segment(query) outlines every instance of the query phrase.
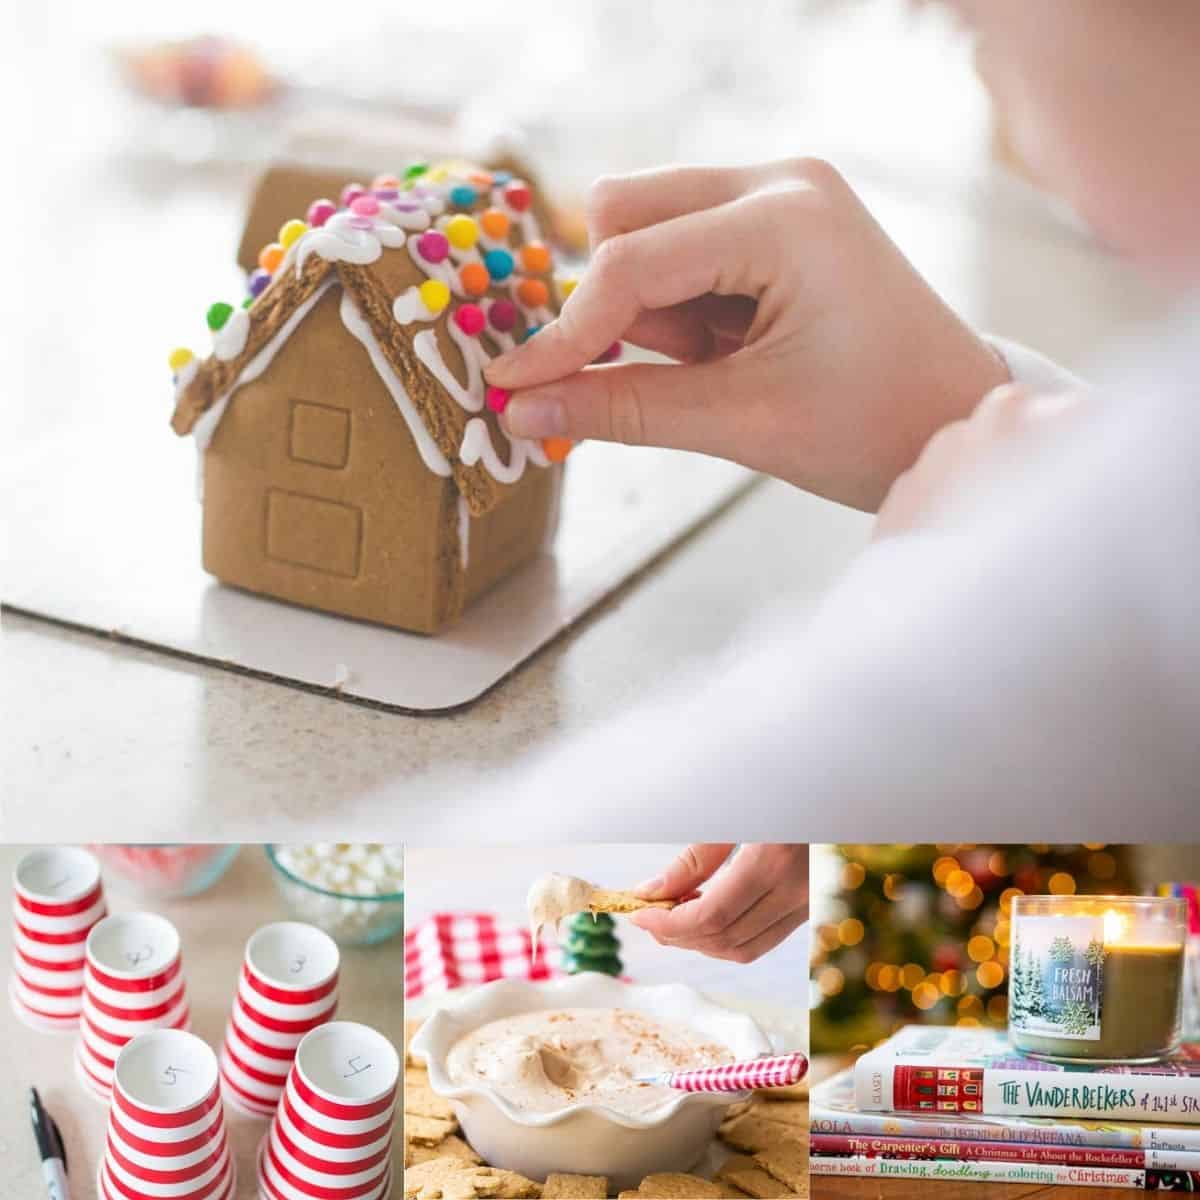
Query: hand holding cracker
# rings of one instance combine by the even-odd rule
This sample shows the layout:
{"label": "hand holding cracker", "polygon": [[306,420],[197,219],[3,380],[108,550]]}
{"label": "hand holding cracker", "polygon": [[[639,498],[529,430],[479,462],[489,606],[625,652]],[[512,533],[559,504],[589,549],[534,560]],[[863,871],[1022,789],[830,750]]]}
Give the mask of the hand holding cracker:
{"label": "hand holding cracker", "polygon": [[556,929],[560,920],[565,916],[584,911],[624,914],[632,913],[648,908],[671,908],[678,902],[673,899],[646,899],[633,892],[599,888],[587,881],[558,873],[553,873],[536,880],[528,892],[527,901],[533,953],[536,957],[539,933],[542,927],[550,925]]}
{"label": "hand holding cracker", "polygon": [[702,893],[668,912],[647,911],[635,913],[631,920],[662,944],[694,950],[710,956],[741,963],[750,962],[777,946],[808,918],[808,846],[774,844],[746,845],[731,859],[732,844],[697,844],[688,847],[660,876],[634,889],[641,897],[689,896],[702,884],[709,884]]}

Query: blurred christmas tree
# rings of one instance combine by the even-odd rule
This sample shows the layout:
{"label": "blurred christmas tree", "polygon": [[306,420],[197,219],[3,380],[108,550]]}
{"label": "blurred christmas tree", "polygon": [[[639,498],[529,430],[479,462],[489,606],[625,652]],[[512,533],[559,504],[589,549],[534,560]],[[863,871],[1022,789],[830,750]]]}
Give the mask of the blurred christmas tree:
{"label": "blurred christmas tree", "polygon": [[810,1040],[814,1052],[841,1052],[865,1049],[906,1023],[1006,1026],[1010,911],[1014,895],[1123,893],[1130,890],[1130,855],[1128,847],[1098,845],[929,845],[878,844],[834,846],[842,864],[833,920],[819,925],[814,932],[812,966],[814,1008]]}
{"label": "blurred christmas tree", "polygon": [[567,920],[568,935],[563,950],[562,968],[568,973],[573,974],[589,971],[621,976],[622,964],[619,954],[620,944],[616,934],[614,921],[610,914],[581,912],[574,915]]}

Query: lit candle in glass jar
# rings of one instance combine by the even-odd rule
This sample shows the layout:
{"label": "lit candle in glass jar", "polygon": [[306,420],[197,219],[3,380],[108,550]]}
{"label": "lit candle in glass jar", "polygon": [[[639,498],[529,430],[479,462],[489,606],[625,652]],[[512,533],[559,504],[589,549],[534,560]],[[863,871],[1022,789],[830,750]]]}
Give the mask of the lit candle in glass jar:
{"label": "lit candle in glass jar", "polygon": [[1168,1055],[1178,1047],[1180,1034],[1187,906],[1177,898],[1126,897],[1024,896],[1014,899],[1011,916],[1009,1016],[1010,1041],[1020,1052],[1056,1061],[1094,1064],[1150,1062]]}

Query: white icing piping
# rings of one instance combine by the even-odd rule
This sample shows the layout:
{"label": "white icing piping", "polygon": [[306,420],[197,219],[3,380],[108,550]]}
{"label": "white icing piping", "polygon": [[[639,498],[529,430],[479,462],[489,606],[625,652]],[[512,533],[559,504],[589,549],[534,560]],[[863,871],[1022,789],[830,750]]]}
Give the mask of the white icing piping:
{"label": "white icing piping", "polygon": [[450,465],[437,446],[398,377],[383,353],[375,337],[348,292],[343,291],[340,307],[341,318],[346,328],[366,349],[377,373],[391,395],[410,430],[419,453],[428,469],[439,476],[448,477],[451,473]]}
{"label": "white icing piping", "polygon": [[433,330],[423,330],[414,337],[413,344],[419,359],[464,410],[474,413],[480,412],[484,404],[484,391],[482,369],[490,359],[477,339],[463,333],[452,318],[446,322],[446,330],[459,347],[467,368],[467,384],[464,389],[442,358]]}
{"label": "white icing piping", "polygon": [[417,321],[428,322],[434,320],[438,314],[428,308],[422,299],[418,287],[410,286],[405,292],[395,298],[393,305],[393,317],[398,323],[407,325]]}
{"label": "white icing piping", "polygon": [[469,565],[469,547],[470,513],[469,507],[464,496],[460,494],[457,500],[457,511],[458,521],[457,526],[461,568],[465,572]]}
{"label": "white icing piping", "polygon": [[270,364],[278,351],[319,300],[337,280],[332,276],[321,283],[311,296],[298,306],[275,334],[244,367],[228,390],[203,413],[196,422],[192,431],[198,450],[202,453],[206,450],[224,414],[226,408],[235,391],[244,384],[252,381],[262,374]]}
{"label": "white icing piping", "polygon": [[381,203],[378,213],[368,217],[346,209],[335,213],[321,226],[307,231],[293,246],[297,273],[301,270],[307,257],[314,253],[328,261],[345,261],[360,265],[372,264],[379,258],[384,247],[397,248],[405,244],[409,231],[427,229],[430,224],[430,208],[441,211],[443,205],[437,197],[424,194],[411,201],[422,206],[411,210],[403,210],[388,203]]}
{"label": "white icing piping", "polygon": [[213,336],[213,353],[220,361],[229,361],[239,356],[244,350],[250,330],[250,314],[247,308],[238,308],[231,313],[224,324]]}
{"label": "white icing piping", "polygon": [[506,465],[500,461],[491,440],[488,426],[482,418],[476,417],[467,422],[460,450],[460,459],[466,466],[472,466],[481,461],[492,476],[502,483],[514,483],[522,477],[527,461],[532,461],[536,465],[544,467],[550,464],[539,444],[526,439],[510,439],[512,454],[510,462]]}

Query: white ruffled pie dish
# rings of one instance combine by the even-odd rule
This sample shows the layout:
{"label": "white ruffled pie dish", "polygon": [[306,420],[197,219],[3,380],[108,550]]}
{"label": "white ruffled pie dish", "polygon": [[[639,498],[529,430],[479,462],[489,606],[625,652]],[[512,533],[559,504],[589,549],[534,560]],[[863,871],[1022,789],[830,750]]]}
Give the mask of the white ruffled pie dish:
{"label": "white ruffled pie dish", "polygon": [[681,1093],[650,1114],[623,1114],[601,1103],[578,1102],[550,1112],[525,1112],[514,1107],[487,1084],[455,1085],[447,1075],[446,1060],[452,1046],[462,1037],[486,1023],[528,1012],[577,1007],[627,1009],[667,1022],[685,1025],[728,1048],[733,1057],[743,1060],[772,1052],[769,1040],[752,1018],[715,1004],[693,988],[683,985],[627,985],[602,974],[587,973],[545,982],[501,980],[458,996],[450,995],[423,1024],[412,1043],[413,1054],[425,1060],[432,1089],[451,1102],[467,1140],[488,1163],[543,1181],[551,1171],[605,1175],[620,1189],[633,1188],[647,1174],[656,1171],[686,1171],[701,1159],[728,1106],[749,1093]]}

